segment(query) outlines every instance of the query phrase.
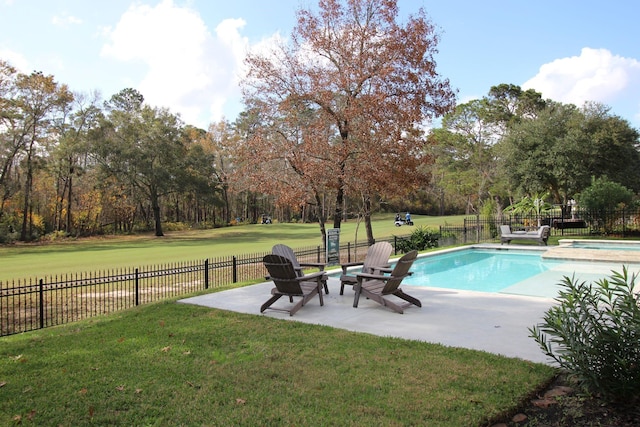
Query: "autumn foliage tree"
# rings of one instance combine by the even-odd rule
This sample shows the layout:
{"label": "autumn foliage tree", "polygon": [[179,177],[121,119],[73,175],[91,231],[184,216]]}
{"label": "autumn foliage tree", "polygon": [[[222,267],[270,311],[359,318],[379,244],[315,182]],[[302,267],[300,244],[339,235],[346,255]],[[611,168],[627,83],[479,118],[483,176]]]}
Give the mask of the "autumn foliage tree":
{"label": "autumn foliage tree", "polygon": [[73,96],[66,85],[57,83],[52,76],[47,76],[40,72],[34,72],[29,75],[18,75],[16,82],[17,95],[13,101],[19,112],[14,117],[10,127],[17,130],[13,135],[13,139],[24,152],[24,161],[26,173],[23,190],[22,223],[20,235],[20,240],[24,241],[31,240],[34,236],[33,227],[34,229],[32,194],[34,182],[34,173],[39,163],[39,151],[51,144],[55,137],[51,123],[62,116],[68,104],[73,101]]}
{"label": "autumn foliage tree", "polygon": [[[260,124],[246,141],[244,161],[250,171],[266,185],[270,184],[269,177],[287,175],[294,181],[285,186],[276,185],[263,191],[310,191],[313,200],[330,193],[334,198],[333,228],[341,228],[345,195],[361,196],[367,201],[375,194],[399,194],[420,178],[419,169],[424,141],[420,129],[429,119],[443,115],[454,106],[455,98],[448,81],[437,74],[434,57],[439,39],[435,28],[422,9],[399,24],[397,0],[320,0],[316,12],[310,9],[300,9],[290,43],[280,43],[268,52],[252,52],[247,58],[248,73],[243,82],[245,101]],[[321,231],[325,234],[321,215]]]}

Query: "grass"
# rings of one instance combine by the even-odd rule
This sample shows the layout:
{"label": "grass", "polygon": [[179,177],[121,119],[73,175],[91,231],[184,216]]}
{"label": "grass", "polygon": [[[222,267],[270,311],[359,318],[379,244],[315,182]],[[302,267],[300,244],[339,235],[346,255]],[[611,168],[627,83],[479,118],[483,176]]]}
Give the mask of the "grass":
{"label": "grass", "polygon": [[470,350],[449,348],[428,343],[381,337],[261,316],[233,313],[169,301],[140,307],[103,317],[0,339],[0,425],[135,425],[139,426],[190,425],[341,425],[396,426],[405,425],[480,426],[513,410],[535,391],[550,380],[555,372],[551,367]]}
{"label": "grass", "polygon": [[[381,337],[253,315],[240,314],[166,301],[62,326],[0,338],[0,425],[396,425],[481,426],[510,412],[553,378],[555,372],[551,367],[476,351],[450,348],[428,343]],[[274,224],[269,226],[250,225],[195,232],[168,233],[166,237],[138,236],[90,239],[41,245],[22,245],[0,248],[0,270],[3,276],[22,277],[46,273],[82,271],[170,262],[269,250],[274,243],[281,242],[296,247],[318,243],[318,224]],[[374,220],[376,238],[410,234],[412,227],[395,228],[392,215]],[[415,225],[436,228],[443,223],[456,224],[463,217],[445,218],[414,217]],[[355,222],[349,222],[341,229],[341,241],[355,241]],[[362,226],[357,239],[365,239]]]}
{"label": "grass", "polygon": [[[40,244],[0,246],[0,282],[9,280],[52,275],[172,263],[248,253],[268,252],[275,243],[284,243],[295,248],[307,246],[322,245],[318,224],[276,224],[271,225],[251,224],[207,230],[169,232],[163,237],[158,238],[151,234],[132,236],[113,236],[73,240]],[[374,236],[380,238],[410,234],[414,227],[394,227],[392,214],[376,216],[373,222]],[[366,241],[364,225],[352,220],[341,225],[341,242]],[[442,217],[414,216],[414,225],[437,229],[441,225],[462,223],[464,216]]]}

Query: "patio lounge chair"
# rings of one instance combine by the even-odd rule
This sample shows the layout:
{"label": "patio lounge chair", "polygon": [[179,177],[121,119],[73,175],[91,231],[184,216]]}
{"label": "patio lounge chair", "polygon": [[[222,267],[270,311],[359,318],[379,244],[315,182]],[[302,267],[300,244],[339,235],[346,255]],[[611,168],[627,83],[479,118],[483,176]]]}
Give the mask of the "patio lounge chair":
{"label": "patio lounge chair", "polygon": [[[261,314],[267,309],[288,312],[290,317],[316,295],[318,295],[321,307],[324,303],[322,293],[322,279],[326,275],[322,271],[299,277],[290,259],[279,255],[270,254],[263,257],[263,262],[269,273],[271,279],[274,283],[275,287],[271,290],[272,297],[263,304],[260,309]],[[300,297],[300,300],[288,308],[271,307],[275,302],[283,296],[289,297],[290,302],[293,303],[293,299]]]}
{"label": "patio lounge chair", "polygon": [[358,266],[362,266],[361,271],[363,273],[379,274],[383,268],[389,267],[389,258],[391,255],[393,248],[389,242],[378,242],[368,247],[366,256],[363,262],[356,262],[341,264],[342,274],[340,278],[341,285],[340,290],[340,295],[343,295],[345,285],[355,286],[357,283],[357,278],[355,274],[348,274],[348,268]]}
{"label": "patio lounge chair", "polygon": [[[368,298],[401,314],[403,313],[404,309],[412,305],[422,307],[421,301],[405,293],[400,289],[400,285],[403,279],[409,275],[409,270],[417,256],[417,251],[414,250],[406,254],[397,261],[396,265],[389,275],[361,273],[357,274],[357,283],[355,287],[354,307],[358,306],[359,299],[361,294]],[[398,304],[389,297],[394,296],[407,302]]]}
{"label": "patio lounge chair", "polygon": [[539,227],[537,231],[512,231],[509,225],[501,225],[500,227],[501,237],[500,235],[501,244],[505,243],[509,244],[513,240],[535,240],[542,244],[546,245],[549,237],[550,231],[550,227],[546,225]]}
{"label": "patio lounge chair", "polygon": [[[324,273],[325,263],[313,263],[309,262],[301,263],[297,260],[297,258],[293,249],[286,245],[282,244],[277,244],[272,247],[272,253],[278,255],[282,256],[289,259],[292,263],[297,274],[300,277],[304,276],[303,267],[312,267],[317,268]],[[328,276],[324,275],[323,280],[323,284],[326,294],[330,293],[329,292],[327,284],[327,277]]]}

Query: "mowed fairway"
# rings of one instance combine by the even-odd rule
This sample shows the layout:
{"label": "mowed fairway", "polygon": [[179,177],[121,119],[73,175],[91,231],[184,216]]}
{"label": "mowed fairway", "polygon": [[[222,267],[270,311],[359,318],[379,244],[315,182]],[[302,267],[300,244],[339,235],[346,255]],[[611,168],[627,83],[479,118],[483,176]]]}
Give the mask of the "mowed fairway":
{"label": "mowed fairway", "polygon": [[[156,237],[151,234],[132,236],[112,236],[65,241],[57,243],[27,245],[19,244],[0,247],[0,282],[18,279],[34,278],[49,275],[98,271],[129,267],[136,267],[209,259],[218,257],[270,251],[274,244],[283,243],[295,248],[322,245],[318,223],[303,224],[277,223],[272,225],[251,224],[207,230],[168,232],[162,237]],[[394,227],[392,214],[377,216],[373,222],[374,237],[379,238],[407,235],[420,226],[436,230],[442,225],[462,225],[464,216],[433,217],[413,215],[414,226]],[[357,224],[354,219],[341,225],[341,242],[367,241],[364,223]],[[328,223],[326,228],[332,228],[332,223]]]}

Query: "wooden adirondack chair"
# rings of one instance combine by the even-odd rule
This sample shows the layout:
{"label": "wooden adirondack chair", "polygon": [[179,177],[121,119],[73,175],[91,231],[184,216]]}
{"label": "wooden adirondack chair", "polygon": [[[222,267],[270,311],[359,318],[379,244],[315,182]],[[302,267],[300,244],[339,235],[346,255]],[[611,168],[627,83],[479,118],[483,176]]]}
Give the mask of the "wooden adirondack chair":
{"label": "wooden adirondack chair", "polygon": [[[400,285],[403,279],[410,275],[409,270],[417,256],[417,251],[414,250],[406,254],[398,260],[390,275],[361,273],[357,274],[357,283],[355,287],[354,307],[358,306],[359,299],[361,294],[378,303],[402,314],[404,309],[412,305],[422,307],[421,301],[405,293],[400,289]],[[408,302],[399,304],[388,298],[392,295]]]}
{"label": "wooden adirondack chair", "polygon": [[383,268],[389,267],[389,258],[391,255],[393,248],[389,242],[377,242],[370,246],[365,257],[364,261],[342,264],[342,274],[340,278],[341,285],[340,290],[340,295],[343,295],[345,285],[355,286],[357,283],[357,279],[356,274],[348,274],[348,268],[356,266],[362,266],[360,273],[380,274]]}
{"label": "wooden adirondack chair", "polygon": [[[297,260],[297,258],[293,249],[286,245],[282,244],[275,244],[272,249],[272,253],[282,256],[289,259],[292,263],[296,271],[297,275],[301,277],[304,276],[303,268],[306,267],[318,268],[323,273],[326,265],[325,263],[313,263],[309,262],[301,263]],[[328,276],[324,275],[323,280],[323,284],[326,294],[329,294],[327,283],[327,277]]]}
{"label": "wooden adirondack chair", "polygon": [[[324,303],[322,293],[322,280],[325,275],[324,272],[318,272],[307,275],[299,276],[296,271],[290,259],[274,254],[270,254],[263,257],[263,262],[269,273],[271,279],[274,283],[275,287],[271,290],[272,297],[263,304],[260,309],[261,313],[268,309],[287,312],[291,316],[316,295],[318,295],[322,307]],[[292,304],[295,298],[301,298],[294,304],[286,308],[272,307],[275,302],[283,296],[287,296]]]}

